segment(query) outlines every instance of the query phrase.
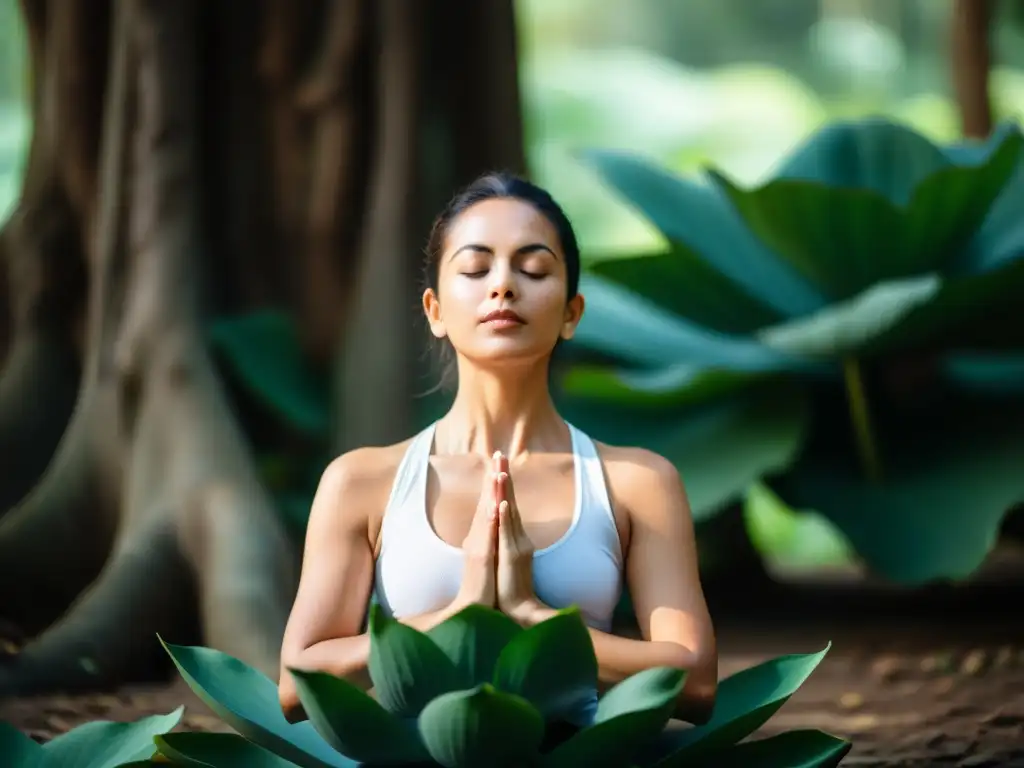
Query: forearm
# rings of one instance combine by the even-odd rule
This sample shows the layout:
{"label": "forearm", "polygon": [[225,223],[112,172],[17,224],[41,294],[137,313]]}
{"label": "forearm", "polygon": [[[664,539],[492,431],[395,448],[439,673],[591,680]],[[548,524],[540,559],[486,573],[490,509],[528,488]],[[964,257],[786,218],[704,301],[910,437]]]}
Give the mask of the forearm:
{"label": "forearm", "polygon": [[[287,718],[293,723],[305,718],[298,696],[293,677],[288,672],[287,668],[321,671],[344,679],[368,692],[373,685],[368,672],[368,663],[370,651],[370,637],[368,632],[353,636],[334,638],[319,642],[295,654],[293,659],[282,669],[279,685],[279,697]],[[440,610],[412,617],[398,618],[400,622],[421,631],[426,631],[442,622],[457,612],[458,607],[453,605]]]}

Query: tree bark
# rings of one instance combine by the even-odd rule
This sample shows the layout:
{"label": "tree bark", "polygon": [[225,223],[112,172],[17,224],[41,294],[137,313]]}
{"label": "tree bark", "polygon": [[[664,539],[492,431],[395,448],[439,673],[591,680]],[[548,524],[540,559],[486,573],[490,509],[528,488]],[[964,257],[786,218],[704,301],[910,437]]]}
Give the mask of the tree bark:
{"label": "tree bark", "polygon": [[[23,196],[1,240],[12,320],[12,344],[0,382],[0,446],[6,467],[0,488],[0,558],[0,618],[34,635],[20,653],[0,663],[0,696],[107,686],[134,677],[162,658],[155,634],[181,643],[198,619],[203,642],[276,677],[280,639],[296,586],[298,546],[287,535],[258,471],[254,450],[205,337],[207,323],[220,316],[272,305],[293,313],[312,361],[341,357],[334,443],[343,447],[402,439],[413,429],[419,251],[429,217],[467,178],[495,166],[522,170],[511,0],[481,10],[463,0],[437,0],[413,5],[396,0],[326,0],[305,4],[266,0],[242,8],[225,0],[24,0],[34,74],[35,130]],[[479,70],[465,93],[451,87],[466,65],[430,33],[457,15],[460,37],[479,49]],[[7,472],[9,454],[29,469]],[[439,149],[451,163],[436,164]]]}
{"label": "tree bark", "polygon": [[963,136],[970,138],[985,138],[992,132],[993,118],[989,89],[989,73],[991,65],[991,50],[990,33],[994,9],[993,0],[954,0],[952,24],[951,23],[952,78],[960,113]]}

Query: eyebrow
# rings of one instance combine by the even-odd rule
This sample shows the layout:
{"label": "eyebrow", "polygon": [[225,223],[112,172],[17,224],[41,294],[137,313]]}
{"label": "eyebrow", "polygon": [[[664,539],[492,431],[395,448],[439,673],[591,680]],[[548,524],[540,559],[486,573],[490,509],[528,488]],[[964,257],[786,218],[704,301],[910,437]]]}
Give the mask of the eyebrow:
{"label": "eyebrow", "polygon": [[[544,251],[549,253],[557,260],[558,256],[551,248],[540,242],[527,244],[519,247],[515,250],[515,255],[522,255],[539,251]],[[457,255],[463,251],[469,250],[494,255],[494,250],[486,245],[474,243],[470,243],[462,246],[455,250],[451,255],[448,260],[452,260]]]}

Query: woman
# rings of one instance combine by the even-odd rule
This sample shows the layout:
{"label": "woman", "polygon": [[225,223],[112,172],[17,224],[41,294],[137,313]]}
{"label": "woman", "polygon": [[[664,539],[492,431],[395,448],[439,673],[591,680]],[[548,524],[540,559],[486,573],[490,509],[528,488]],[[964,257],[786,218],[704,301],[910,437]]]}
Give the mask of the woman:
{"label": "woman", "polygon": [[[571,338],[584,310],[584,297],[577,292],[581,260],[571,224],[547,193],[526,181],[505,175],[487,175],[458,195],[436,221],[428,244],[427,281],[422,303],[432,333],[453,352],[459,385],[449,413],[412,439],[393,446],[361,448],[336,458],[324,472],[311,510],[299,589],[283,642],[279,701],[289,720],[304,718],[289,668],[318,669],[370,687],[366,666],[370,640],[361,630],[370,593],[391,616],[424,631],[472,603],[495,607],[526,627],[546,619],[558,608],[576,604],[591,631],[602,688],[652,666],[674,666],[690,671],[677,708],[677,718],[703,723],[711,714],[717,684],[717,657],[714,634],[699,580],[692,520],[683,485],[671,462],[646,450],[598,444],[558,416],[548,388],[548,365],[557,342]],[[643,640],[609,634],[623,578],[628,584]]]}

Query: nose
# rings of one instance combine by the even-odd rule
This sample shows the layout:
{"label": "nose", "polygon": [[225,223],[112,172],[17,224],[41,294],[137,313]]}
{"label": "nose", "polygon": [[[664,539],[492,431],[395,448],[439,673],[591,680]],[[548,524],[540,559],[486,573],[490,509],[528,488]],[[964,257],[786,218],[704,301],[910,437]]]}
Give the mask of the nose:
{"label": "nose", "polygon": [[507,264],[496,262],[491,269],[491,281],[489,295],[491,299],[513,299],[517,298],[517,289],[512,271]]}

